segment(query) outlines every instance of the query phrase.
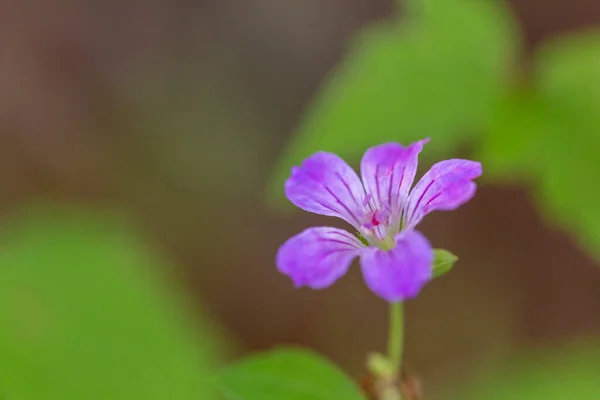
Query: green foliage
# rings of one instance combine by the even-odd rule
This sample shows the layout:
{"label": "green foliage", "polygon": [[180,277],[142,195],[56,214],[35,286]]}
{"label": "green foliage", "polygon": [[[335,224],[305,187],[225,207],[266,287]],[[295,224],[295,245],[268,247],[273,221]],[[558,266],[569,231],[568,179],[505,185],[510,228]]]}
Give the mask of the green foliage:
{"label": "green foliage", "polygon": [[496,178],[520,176],[525,177],[533,184],[535,195],[546,212],[551,218],[574,233],[596,256],[600,256],[600,189],[595,183],[600,165],[598,157],[600,150],[600,58],[600,32],[585,32],[571,35],[546,44],[534,60],[532,87],[508,97],[491,122],[489,131],[482,142],[481,157],[486,166],[487,173]]}
{"label": "green foliage", "polygon": [[539,177],[539,165],[541,161],[539,150],[541,146],[538,135],[550,132],[556,127],[552,122],[552,111],[549,104],[537,93],[521,90],[515,90],[504,98],[495,111],[494,115],[490,118],[489,125],[482,135],[476,157],[484,162],[485,179],[499,180],[516,179],[521,180],[525,179],[530,180]]}
{"label": "green foliage", "polygon": [[434,249],[434,253],[433,274],[434,278],[437,278],[450,271],[450,270],[459,258],[447,250],[439,249]]}
{"label": "green foliage", "polygon": [[317,150],[333,151],[350,160],[356,160],[368,146],[387,141],[411,141],[428,136],[433,139],[427,150],[454,148],[483,126],[501,97],[506,84],[516,44],[514,26],[501,2],[496,0],[411,0],[406,17],[399,21],[390,21],[365,29],[353,45],[345,61],[324,86],[311,106],[276,169],[272,184],[271,197],[276,200],[282,198],[282,183],[289,174],[290,167]]}
{"label": "green foliage", "polygon": [[295,349],[281,349],[249,357],[225,369],[219,380],[219,384],[226,399],[231,400],[360,400],[365,399],[355,384],[334,366],[316,354],[305,350]]}
{"label": "green foliage", "polygon": [[588,400],[595,400],[600,398],[600,379],[598,379],[598,361],[600,357],[600,349],[596,346],[584,346],[581,348],[558,351],[547,351],[534,357],[523,358],[513,361],[506,369],[490,371],[490,375],[482,378],[468,393],[456,397],[457,400],[504,400],[508,399],[531,400],[563,400],[567,399]]}
{"label": "green foliage", "polygon": [[25,400],[106,399],[122,400],[139,399],[213,399],[211,392],[204,383],[215,341],[210,333],[183,326],[182,299],[176,298],[157,256],[144,246],[128,225],[107,215],[57,208],[38,208],[2,226],[0,260],[0,398]]}
{"label": "green foliage", "polygon": [[594,183],[598,176],[600,147],[600,66],[600,32],[591,32],[566,37],[561,40],[548,44],[538,57],[536,66],[538,89],[545,101],[551,105],[551,113],[547,113],[547,121],[551,121],[553,130],[537,133],[541,159],[539,165],[541,175],[540,188],[540,200],[558,220],[578,234],[585,243],[591,244],[596,256],[600,255],[600,187]]}

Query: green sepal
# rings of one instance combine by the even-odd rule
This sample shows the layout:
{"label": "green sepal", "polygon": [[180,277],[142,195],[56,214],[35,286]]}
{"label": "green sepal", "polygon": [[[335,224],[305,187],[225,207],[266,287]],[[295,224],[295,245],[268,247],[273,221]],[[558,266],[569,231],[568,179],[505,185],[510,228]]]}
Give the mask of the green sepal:
{"label": "green sepal", "polygon": [[443,275],[449,271],[454,265],[458,259],[458,257],[452,253],[446,250],[442,249],[434,249],[433,275],[434,279]]}

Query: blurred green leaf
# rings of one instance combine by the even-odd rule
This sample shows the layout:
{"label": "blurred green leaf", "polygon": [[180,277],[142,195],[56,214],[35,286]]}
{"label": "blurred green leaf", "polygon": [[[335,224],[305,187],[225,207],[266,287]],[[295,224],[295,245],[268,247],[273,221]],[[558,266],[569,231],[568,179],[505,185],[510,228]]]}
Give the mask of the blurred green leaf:
{"label": "blurred green leaf", "polygon": [[538,133],[539,152],[542,156],[541,181],[539,195],[542,202],[552,214],[553,218],[569,228],[600,258],[600,187],[593,183],[597,179],[598,159],[600,152],[600,73],[600,31],[592,31],[564,37],[557,41],[548,43],[538,56],[536,66],[537,87],[541,95],[552,107],[546,118],[553,123],[553,130]]}
{"label": "blurred green leaf", "polygon": [[516,92],[508,94],[498,106],[490,119],[486,134],[481,137],[477,158],[483,160],[485,167],[485,179],[502,180],[511,180],[527,178],[533,176],[535,170],[539,169],[539,161],[536,157],[536,149],[539,144],[539,139],[536,134],[540,132],[546,132],[553,127],[547,117],[548,112],[541,98],[535,93],[514,91]]}
{"label": "blurred green leaf", "polygon": [[357,386],[332,364],[315,353],[306,350],[296,349],[280,349],[269,352],[248,357],[226,369],[220,379],[220,386],[225,397],[229,400],[365,400]]}
{"label": "blurred green leaf", "polygon": [[448,272],[454,265],[458,259],[458,257],[452,253],[446,250],[442,249],[434,249],[434,255],[433,274],[434,278],[440,277],[442,275]]}
{"label": "blurred green leaf", "polygon": [[290,167],[317,150],[333,151],[350,160],[355,160],[370,146],[387,141],[401,141],[405,143],[428,136],[433,139],[430,148],[446,150],[457,145],[484,125],[502,94],[513,59],[517,41],[512,19],[500,0],[411,0],[406,17],[401,21],[383,23],[364,30],[351,48],[346,60],[331,76],[308,111],[275,170],[270,193],[273,200],[282,199],[282,183],[288,175]]}
{"label": "blurred green leaf", "polygon": [[592,182],[596,182],[600,149],[600,56],[600,32],[593,31],[575,34],[547,43],[534,60],[533,86],[526,91],[507,96],[490,122],[488,134],[484,137],[481,156],[490,177],[526,177],[534,186],[534,194],[551,220],[566,228],[578,238],[591,252],[600,258],[600,187]]}
{"label": "blurred green leaf", "polygon": [[206,330],[198,331],[184,310],[184,303],[165,275],[166,270],[155,253],[142,243],[131,227],[113,216],[59,208],[42,207],[3,224],[0,242],[0,344],[0,398],[26,400],[111,399],[209,399],[213,396],[204,383],[215,344],[215,336]]}
{"label": "blurred green leaf", "polygon": [[510,363],[507,367],[490,371],[473,385],[468,394],[454,397],[458,400],[505,400],[509,399],[528,400],[596,400],[600,398],[600,374],[599,370],[600,350],[597,346],[583,346],[577,349],[564,348],[560,350],[545,351],[534,356],[522,357]]}

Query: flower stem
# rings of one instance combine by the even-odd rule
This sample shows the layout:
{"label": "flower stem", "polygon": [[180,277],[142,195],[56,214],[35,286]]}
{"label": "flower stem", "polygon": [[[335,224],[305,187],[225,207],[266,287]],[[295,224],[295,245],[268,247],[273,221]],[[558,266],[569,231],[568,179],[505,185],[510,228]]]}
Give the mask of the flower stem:
{"label": "flower stem", "polygon": [[400,373],[402,360],[404,332],[403,315],[403,302],[390,303],[390,314],[388,344],[388,357],[394,372],[396,376]]}

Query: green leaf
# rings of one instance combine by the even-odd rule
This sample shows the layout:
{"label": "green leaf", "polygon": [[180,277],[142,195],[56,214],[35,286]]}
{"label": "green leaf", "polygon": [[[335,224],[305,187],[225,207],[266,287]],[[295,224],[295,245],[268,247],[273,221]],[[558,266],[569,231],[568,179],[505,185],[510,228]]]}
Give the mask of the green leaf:
{"label": "green leaf", "polygon": [[538,57],[537,66],[538,89],[547,103],[551,105],[551,112],[547,112],[546,119],[552,123],[552,129],[537,133],[540,156],[540,179],[538,191],[538,198],[554,220],[570,230],[596,257],[600,257],[600,186],[591,183],[597,181],[598,159],[600,152],[600,72],[600,32],[590,32],[563,38],[559,41],[548,44]]}
{"label": "green leaf", "polygon": [[567,112],[586,116],[586,122],[600,123],[600,116],[597,112],[596,106],[600,103],[600,30],[590,30],[564,36],[549,42],[545,45],[536,57],[535,69],[537,85],[542,94],[550,100],[565,108]]}
{"label": "green leaf", "polygon": [[433,249],[434,253],[433,276],[435,278],[439,277],[444,274],[450,271],[458,259],[458,257],[450,252],[446,250],[440,249]]}
{"label": "green leaf", "polygon": [[55,207],[39,207],[2,224],[0,262],[0,392],[0,398],[28,400],[58,400],[71,399],[102,400],[157,399],[212,399],[212,392],[203,381],[210,368],[216,337],[206,329],[200,330],[195,320],[185,310],[185,304],[166,275],[167,268],[128,224],[116,215]]}
{"label": "green leaf", "polygon": [[281,349],[248,357],[226,369],[220,377],[219,384],[226,399],[231,400],[347,400],[365,400],[357,386],[332,364],[315,353],[306,350],[296,349]]}
{"label": "green leaf", "polygon": [[557,127],[552,123],[553,118],[550,107],[538,93],[516,91],[507,95],[498,106],[494,114],[490,119],[486,134],[482,136],[476,158],[483,160],[485,167],[485,179],[511,181],[524,179],[528,180],[537,175],[540,168],[541,160],[539,156],[540,136],[554,131]]}
{"label": "green leaf", "polygon": [[428,136],[433,139],[428,148],[449,151],[485,124],[497,101],[501,98],[515,53],[516,37],[512,19],[500,0],[412,0],[406,18],[399,22],[386,22],[364,30],[353,44],[347,57],[322,88],[306,114],[275,170],[270,193],[272,200],[282,200],[283,182],[288,175],[290,167],[299,163],[307,156],[318,150],[333,151],[352,161],[357,160],[367,147],[386,141],[400,141],[405,143]]}
{"label": "green leaf", "polygon": [[563,348],[559,351],[550,349],[540,353],[514,359],[505,368],[496,368],[487,372],[486,376],[480,377],[469,391],[454,398],[462,400],[504,400],[508,399],[531,400],[563,400],[567,399],[588,400],[595,400],[600,398],[600,381],[598,377],[598,368],[600,357],[600,347],[596,345],[581,345],[577,348]]}
{"label": "green leaf", "polygon": [[484,138],[481,157],[486,167],[486,173],[491,177],[524,177],[533,185],[535,198],[549,219],[571,232],[595,257],[600,258],[600,186],[596,185],[600,147],[600,56],[600,31],[590,31],[566,36],[546,44],[534,60],[534,84],[530,90],[508,96],[491,121],[488,135]]}

